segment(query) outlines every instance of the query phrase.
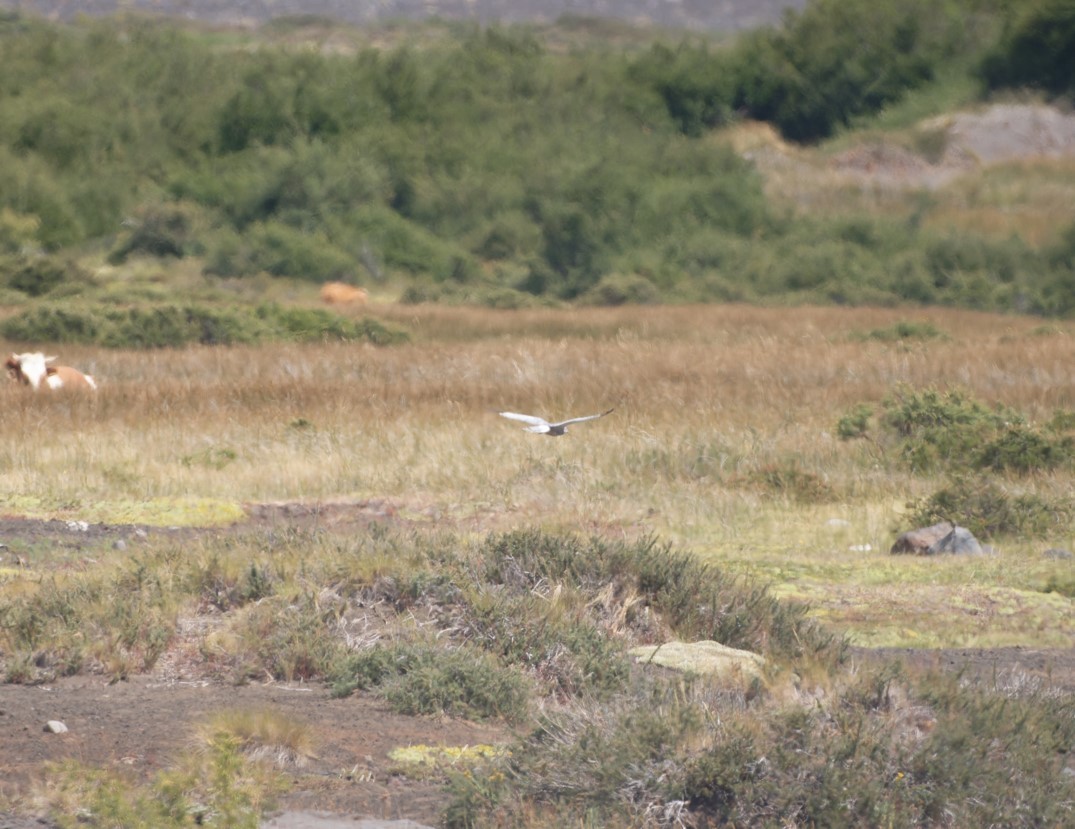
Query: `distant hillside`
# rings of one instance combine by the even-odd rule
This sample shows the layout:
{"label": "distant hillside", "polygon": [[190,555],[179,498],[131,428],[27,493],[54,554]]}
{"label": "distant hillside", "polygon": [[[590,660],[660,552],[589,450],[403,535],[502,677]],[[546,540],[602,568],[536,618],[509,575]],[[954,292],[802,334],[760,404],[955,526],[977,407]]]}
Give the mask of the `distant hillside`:
{"label": "distant hillside", "polygon": [[564,15],[612,18],[638,23],[675,28],[737,31],[777,22],[786,8],[803,8],[807,0],[628,0],[230,0],[223,2],[216,0],[0,0],[0,8],[37,14],[53,19],[69,19],[81,14],[98,16],[133,10],[216,24],[257,26],[274,18],[304,15],[322,16],[353,24],[365,24],[396,19],[419,19],[433,17],[448,19],[471,19],[483,22],[551,22]]}

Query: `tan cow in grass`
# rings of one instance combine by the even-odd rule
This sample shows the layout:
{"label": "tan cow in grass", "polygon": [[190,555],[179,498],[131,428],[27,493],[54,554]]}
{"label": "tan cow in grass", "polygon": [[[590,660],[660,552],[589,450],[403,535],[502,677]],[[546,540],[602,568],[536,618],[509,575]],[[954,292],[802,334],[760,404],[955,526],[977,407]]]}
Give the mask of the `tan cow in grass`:
{"label": "tan cow in grass", "polygon": [[46,357],[42,352],[30,352],[21,354],[12,353],[5,365],[12,379],[24,385],[29,385],[36,390],[44,386],[50,390],[73,389],[96,390],[97,386],[94,378],[68,366],[53,366],[48,364],[57,358],[53,356]]}
{"label": "tan cow in grass", "polygon": [[368,298],[367,290],[342,282],[328,282],[323,285],[320,292],[320,296],[323,302],[332,305],[348,305],[352,304],[365,305]]}

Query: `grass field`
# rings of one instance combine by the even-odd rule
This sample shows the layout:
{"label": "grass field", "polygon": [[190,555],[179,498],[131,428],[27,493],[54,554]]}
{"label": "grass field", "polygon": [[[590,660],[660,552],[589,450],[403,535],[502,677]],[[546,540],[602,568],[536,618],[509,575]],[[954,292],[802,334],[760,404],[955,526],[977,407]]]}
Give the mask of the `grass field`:
{"label": "grass field", "polygon": [[[963,390],[985,404],[1012,407],[1034,425],[1075,407],[1075,329],[1064,323],[940,310],[766,309],[734,306],[505,312],[383,305],[374,314],[411,332],[412,343],[390,348],[339,344],[141,352],[64,349],[60,359],[95,373],[101,386],[97,396],[34,395],[14,386],[2,388],[6,427],[0,448],[0,509],[7,513],[114,523],[202,525],[235,521],[245,504],[284,500],[387,499],[398,516],[472,534],[525,526],[622,537],[656,535],[729,570],[771,581],[777,594],[810,602],[816,615],[865,645],[1074,645],[1071,599],[1044,587],[1072,581],[1072,561],[1043,556],[1045,548],[1073,546],[1071,526],[1057,524],[1047,536],[982,538],[996,549],[990,556],[923,559],[888,555],[896,534],[911,527],[908,505],[944,484],[944,469],[918,474],[898,464],[877,441],[839,439],[838,420],[860,403],[876,407],[897,388]],[[615,414],[554,440],[528,434],[495,413],[507,409],[557,417],[591,413],[615,406]],[[1072,468],[1018,475],[980,472],[1009,492],[1070,499]]]}

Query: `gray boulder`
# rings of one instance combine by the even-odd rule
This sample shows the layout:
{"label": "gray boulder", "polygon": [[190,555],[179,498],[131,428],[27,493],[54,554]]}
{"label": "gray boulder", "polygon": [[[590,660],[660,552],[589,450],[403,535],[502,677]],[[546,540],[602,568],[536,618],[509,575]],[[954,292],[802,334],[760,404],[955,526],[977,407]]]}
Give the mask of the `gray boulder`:
{"label": "gray boulder", "polygon": [[891,554],[933,555],[944,554],[959,554],[980,555],[985,552],[973,534],[967,529],[946,521],[931,526],[907,531],[898,537],[890,550]]}

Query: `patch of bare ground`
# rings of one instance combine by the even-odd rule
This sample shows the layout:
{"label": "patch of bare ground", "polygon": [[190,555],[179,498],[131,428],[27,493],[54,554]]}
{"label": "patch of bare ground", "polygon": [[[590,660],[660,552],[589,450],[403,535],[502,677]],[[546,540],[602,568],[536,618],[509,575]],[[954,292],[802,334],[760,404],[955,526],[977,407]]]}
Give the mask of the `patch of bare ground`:
{"label": "patch of bare ground", "polygon": [[[136,676],[117,684],[96,676],[75,676],[41,686],[5,686],[0,707],[0,734],[4,734],[0,756],[0,796],[20,801],[39,777],[43,763],[70,759],[148,780],[192,743],[191,727],[219,711],[263,709],[278,712],[309,730],[314,754],[285,766],[291,787],[277,802],[283,810],[325,812],[358,818],[408,819],[429,825],[437,823],[446,800],[439,781],[416,780],[396,774],[389,752],[397,747],[417,744],[455,746],[503,742],[508,736],[501,727],[445,718],[397,716],[381,702],[361,694],[335,700],[325,686],[277,683],[234,685],[205,681],[162,681],[153,676]],[[59,735],[43,730],[49,720],[61,720],[70,730]]]}
{"label": "patch of bare ground", "polygon": [[817,177],[834,175],[850,184],[892,190],[934,190],[989,165],[1075,156],[1075,114],[1038,104],[998,104],[978,110],[954,113],[923,121],[915,130],[922,135],[934,134],[939,151],[935,158],[888,140],[867,141],[824,158],[783,142],[768,125],[747,125],[731,139],[742,154],[754,162],[763,174],[776,176],[780,186],[786,188],[789,181],[801,180],[802,186],[797,200],[808,202],[817,196]]}
{"label": "patch of bare ground", "polygon": [[910,648],[865,648],[857,647],[852,649],[852,661],[864,664],[894,661],[900,663],[911,673],[940,672],[957,674],[965,682],[981,688],[1006,694],[1033,693],[1039,692],[1050,693],[1075,694],[1075,649],[1038,649],[1027,647],[914,649]]}

